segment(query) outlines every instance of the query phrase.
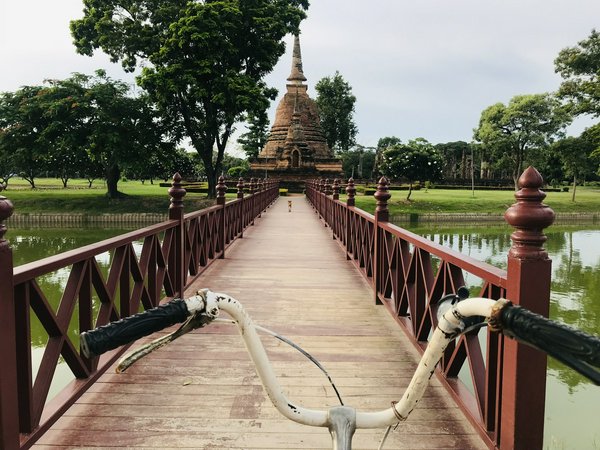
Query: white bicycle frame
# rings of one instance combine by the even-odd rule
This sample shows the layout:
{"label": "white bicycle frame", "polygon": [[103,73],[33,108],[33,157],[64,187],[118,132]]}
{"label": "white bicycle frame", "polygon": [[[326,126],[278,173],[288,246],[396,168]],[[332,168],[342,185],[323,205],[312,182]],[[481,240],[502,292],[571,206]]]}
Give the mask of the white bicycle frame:
{"label": "white bicycle frame", "polygon": [[[376,412],[361,412],[347,406],[335,406],[326,411],[306,408],[289,400],[283,392],[252,320],[240,303],[228,295],[204,290],[200,294],[185,300],[190,314],[201,312],[214,319],[223,311],[230,315],[236,323],[261,381],[270,400],[281,414],[291,420],[305,425],[328,428],[332,436],[333,450],[350,450],[355,429],[376,428],[384,428],[406,420],[422,396],[434,371],[448,344],[465,330],[465,319],[472,316],[482,316],[489,319],[495,309],[500,307],[507,301],[503,300],[496,301],[484,298],[471,298],[458,302],[446,311],[440,319],[409,385],[399,402],[392,402],[392,407]],[[127,355],[122,361],[132,357]]]}

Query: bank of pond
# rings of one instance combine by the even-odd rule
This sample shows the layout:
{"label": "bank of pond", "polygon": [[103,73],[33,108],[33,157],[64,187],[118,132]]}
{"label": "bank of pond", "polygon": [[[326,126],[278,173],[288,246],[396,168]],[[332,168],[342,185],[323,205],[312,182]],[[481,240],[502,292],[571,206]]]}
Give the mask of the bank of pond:
{"label": "bank of pond", "polygon": [[[546,231],[548,238],[545,247],[553,261],[550,317],[592,334],[600,335],[600,224],[572,226],[553,226]],[[600,448],[600,431],[597,426],[598,405],[600,405],[600,387],[595,386],[576,373],[551,358],[548,363],[545,449],[573,449]],[[511,244],[509,227],[489,224],[485,226],[471,227],[465,224],[453,225],[424,225],[401,223],[404,227],[433,241],[474,258],[502,268],[506,268],[506,254]],[[131,230],[124,228],[19,228],[11,227],[6,236],[14,251],[15,265],[20,265],[124,233]],[[67,268],[38,279],[39,286],[53,305],[57,306],[69,273]],[[48,336],[32,314],[32,336],[34,364],[39,364]],[[63,364],[57,370],[52,388],[51,396],[63,387],[72,377],[70,370]],[[474,294],[482,281],[466,273],[465,282]],[[106,273],[113,255],[106,253],[97,257],[98,263]],[[461,377],[467,386],[471,388],[468,374],[465,370]],[[141,251],[141,242],[133,245],[136,251]],[[73,339],[77,338],[77,330],[73,329]]]}

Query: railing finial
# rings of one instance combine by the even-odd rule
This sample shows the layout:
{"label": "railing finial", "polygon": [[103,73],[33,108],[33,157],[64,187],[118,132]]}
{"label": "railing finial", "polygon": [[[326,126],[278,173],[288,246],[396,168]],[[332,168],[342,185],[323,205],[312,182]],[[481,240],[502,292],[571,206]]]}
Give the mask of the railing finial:
{"label": "railing finial", "polygon": [[240,177],[236,186],[237,188],[237,198],[243,198],[244,196],[244,181],[243,177]]}
{"label": "railing finial", "polygon": [[331,184],[329,178],[325,179],[324,188],[324,192],[327,196],[332,194],[332,189]]}
{"label": "railing finial", "polygon": [[543,185],[543,178],[536,169],[530,166],[523,173],[518,181],[519,191],[515,193],[516,203],[507,209],[504,216],[506,221],[517,230],[510,235],[513,243],[508,255],[521,259],[544,259],[548,257],[547,252],[542,247],[547,238],[542,231],[554,222],[555,215],[553,210],[542,202],[547,195],[541,189]]}
{"label": "railing finial", "polygon": [[4,236],[7,230],[6,226],[3,222],[8,219],[12,215],[14,211],[14,207],[11,201],[7,198],[1,195],[0,196],[0,242],[4,241]]}
{"label": "railing finial", "polygon": [[335,178],[333,184],[333,199],[335,200],[339,200],[340,185],[339,182],[338,178]]}
{"label": "railing finial", "polygon": [[176,219],[180,218],[183,214],[183,199],[186,194],[185,188],[183,188],[181,183],[182,179],[181,175],[178,172],[173,175],[172,187],[168,191],[170,196],[169,217],[171,219]]}
{"label": "railing finial", "polygon": [[389,183],[386,177],[382,176],[379,180],[376,191],[374,195],[377,203],[375,214],[378,221],[389,221],[389,214],[388,205],[387,201],[391,198],[388,187]]}
{"label": "railing finial", "polygon": [[227,191],[227,187],[224,181],[224,179],[223,175],[221,175],[218,180],[218,182],[216,188],[217,194],[216,203],[219,205],[224,205],[225,203],[225,195]]}
{"label": "railing finial", "polygon": [[347,206],[355,207],[355,198],[356,190],[353,177],[349,177],[348,183],[345,189],[347,196]]}

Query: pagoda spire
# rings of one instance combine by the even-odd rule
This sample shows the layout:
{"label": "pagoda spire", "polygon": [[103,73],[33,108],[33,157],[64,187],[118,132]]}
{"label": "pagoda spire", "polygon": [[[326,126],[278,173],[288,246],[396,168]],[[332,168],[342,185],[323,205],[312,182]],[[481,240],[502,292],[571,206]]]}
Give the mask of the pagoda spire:
{"label": "pagoda spire", "polygon": [[287,79],[291,84],[298,85],[302,85],[303,82],[307,80],[303,73],[301,52],[300,45],[299,35],[297,33],[294,37],[294,43],[292,63],[291,74]]}

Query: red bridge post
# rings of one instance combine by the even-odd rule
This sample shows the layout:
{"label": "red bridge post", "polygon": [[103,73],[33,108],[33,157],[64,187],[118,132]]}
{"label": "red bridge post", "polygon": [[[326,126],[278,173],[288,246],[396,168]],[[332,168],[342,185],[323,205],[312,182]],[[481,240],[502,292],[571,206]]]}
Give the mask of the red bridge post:
{"label": "red bridge post", "polygon": [[[551,261],[543,247],[546,237],[542,230],[551,225],[555,216],[551,208],[541,202],[547,196],[541,189],[544,180],[535,168],[529,166],[518,180],[520,190],[515,193],[516,202],[505,212],[505,220],[516,229],[511,236],[513,243],[508,255],[507,278],[507,299],[546,317],[549,311],[551,272]],[[504,361],[502,377],[500,449],[542,449],[543,439],[547,357],[544,353],[518,343],[510,339],[504,339]]]}
{"label": "red bridge post", "polygon": [[14,209],[12,203],[5,197],[0,195],[0,362],[0,448],[8,450],[15,450],[19,448],[19,414],[18,410],[16,356],[15,319],[13,284],[13,254],[8,242],[4,238],[7,228],[3,222],[11,216]]}
{"label": "red bridge post", "polygon": [[352,230],[353,228],[351,223],[352,217],[350,208],[355,208],[355,198],[356,190],[354,182],[354,178],[350,177],[346,186],[345,191],[347,195],[346,205],[345,212],[347,214],[346,221],[346,228],[345,232],[346,234],[345,241],[346,259],[349,260],[351,259],[350,255],[352,242]]}
{"label": "red bridge post", "polygon": [[385,236],[383,230],[379,230],[379,222],[389,222],[388,200],[391,198],[388,187],[389,184],[388,179],[382,176],[378,183],[377,189],[374,195],[377,202],[375,211],[374,238],[372,269],[373,283],[375,294],[375,304],[382,304],[378,296],[378,294],[381,284],[379,279],[381,276],[381,269],[383,265],[384,249],[382,243]]}
{"label": "red bridge post", "polygon": [[240,238],[243,238],[243,234],[245,225],[245,220],[244,197],[244,178],[240,177],[236,186],[237,188],[237,198],[240,199],[239,214],[240,215],[238,219],[236,219],[240,221]]}
{"label": "red bridge post", "polygon": [[174,278],[174,282],[175,288],[174,297],[183,298],[186,279],[186,274],[184,268],[185,251],[184,240],[185,231],[184,222],[184,210],[183,199],[186,195],[186,191],[181,184],[182,178],[179,173],[175,173],[173,177],[172,186],[168,191],[170,196],[169,217],[170,220],[178,220],[179,222],[175,232],[175,251],[171,260],[173,267],[171,274]]}
{"label": "red bridge post", "polygon": [[221,206],[220,210],[218,214],[220,214],[220,221],[219,234],[218,238],[219,242],[220,254],[219,259],[223,259],[225,256],[225,250],[226,220],[225,207],[226,199],[225,195],[227,191],[227,187],[224,181],[224,177],[220,175],[216,188],[217,193],[216,204]]}

